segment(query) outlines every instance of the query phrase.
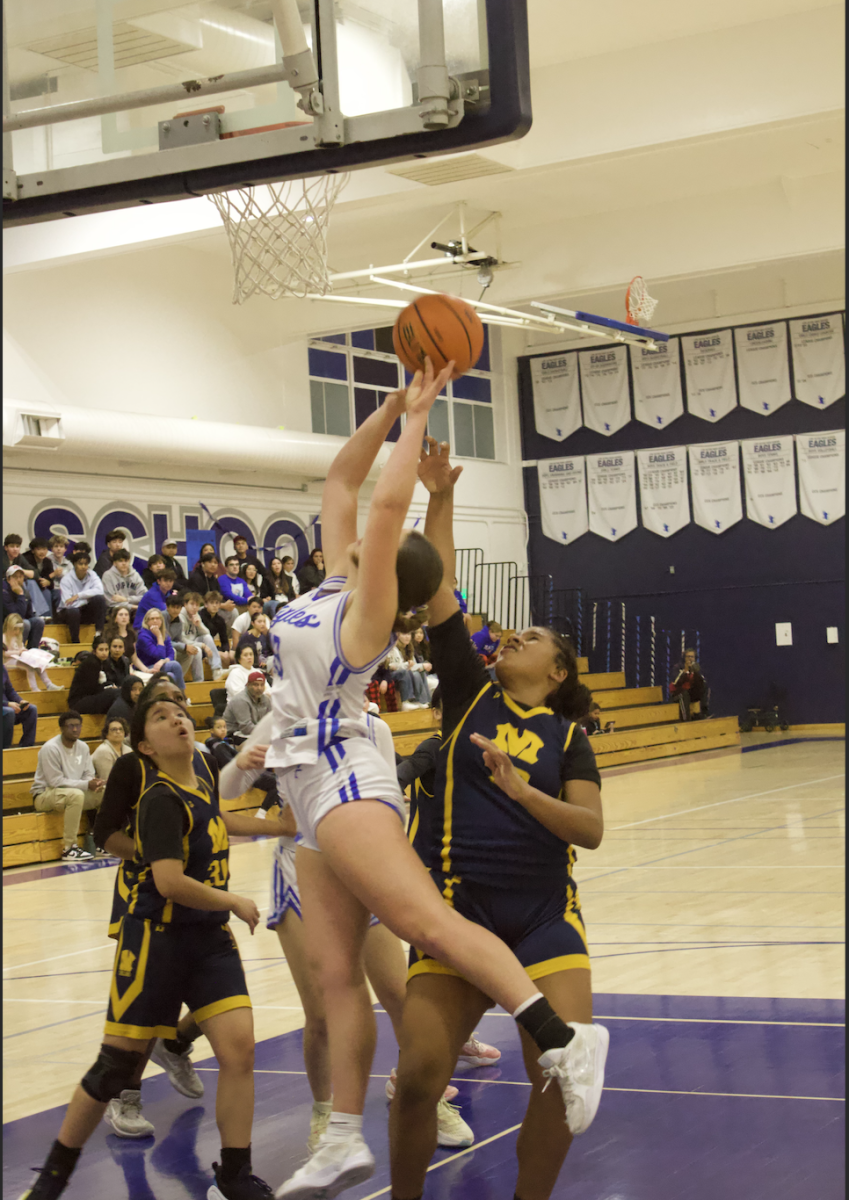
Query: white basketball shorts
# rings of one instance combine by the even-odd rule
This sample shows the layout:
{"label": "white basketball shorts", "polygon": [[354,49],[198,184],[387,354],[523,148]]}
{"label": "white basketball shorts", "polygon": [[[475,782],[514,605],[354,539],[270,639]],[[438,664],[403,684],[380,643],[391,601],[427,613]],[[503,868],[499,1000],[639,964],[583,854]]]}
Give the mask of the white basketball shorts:
{"label": "white basketball shorts", "polygon": [[[294,839],[279,839],[274,849],[268,914],[266,920],[267,928],[273,930],[284,918],[287,912],[291,910],[302,921],[301,901],[296,870],[296,854]],[[372,915],[370,919],[370,928],[380,923],[378,917]]]}

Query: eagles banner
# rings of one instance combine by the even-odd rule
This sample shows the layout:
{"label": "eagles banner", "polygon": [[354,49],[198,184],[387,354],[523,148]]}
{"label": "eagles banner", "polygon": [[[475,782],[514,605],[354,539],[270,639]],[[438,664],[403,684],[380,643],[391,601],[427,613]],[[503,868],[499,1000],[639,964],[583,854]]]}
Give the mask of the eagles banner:
{"label": "eagles banner", "polygon": [[690,522],[690,512],[687,483],[686,449],[682,447],[670,447],[659,449],[637,450],[639,475],[642,524],[645,528],[663,537],[670,537]]}
{"label": "eagles banner", "polygon": [[839,313],[815,318],[804,318],[790,322],[790,334],[793,357],[794,381],[794,394],[798,400],[817,408],[827,407],[845,395],[845,358],[843,322]]}
{"label": "eagles banner", "polygon": [[537,465],[539,486],[542,532],[548,537],[562,544],[570,544],[588,531],[588,520],[584,458],[578,457],[569,459],[540,460]]}
{"label": "eagles banner", "polygon": [[633,383],[634,405],[634,415],[637,420],[656,428],[664,428],[684,413],[681,384],[679,344],[677,338],[672,338],[666,343],[659,343],[654,351],[638,345],[629,346]]}
{"label": "eagles banner", "polygon": [[734,359],[731,329],[713,333],[681,336],[680,340],[685,366],[687,405],[688,412],[704,420],[715,422],[727,415],[737,406],[737,393],[734,375]]}
{"label": "eagles banner", "polygon": [[536,432],[555,441],[561,441],[570,436],[581,424],[581,414],[577,354],[572,353],[534,358],[530,362]]}
{"label": "eagles banner", "polygon": [[613,435],[631,420],[626,346],[580,351],[579,356],[585,426],[607,436]]}
{"label": "eagles banner", "polygon": [[740,405],[766,416],[777,410],[791,399],[786,322],[781,321],[770,324],[750,327],[734,328],[737,357]]}
{"label": "eagles banner", "polygon": [[795,439],[799,483],[801,513],[823,525],[828,525],[845,516],[845,430],[812,434],[797,434]]}
{"label": "eagles banner", "polygon": [[634,452],[630,450],[585,457],[586,465],[590,531],[610,541],[617,541],[636,528],[637,522]]}
{"label": "eagles banner", "polygon": [[768,528],[777,528],[797,513],[793,449],[793,435],[789,436],[745,440],[740,442],[745,480],[746,504],[746,514],[748,518]]}
{"label": "eagles banner", "polygon": [[740,480],[738,442],[728,442],[688,446],[693,508],[693,517],[696,524],[718,535],[743,519]]}

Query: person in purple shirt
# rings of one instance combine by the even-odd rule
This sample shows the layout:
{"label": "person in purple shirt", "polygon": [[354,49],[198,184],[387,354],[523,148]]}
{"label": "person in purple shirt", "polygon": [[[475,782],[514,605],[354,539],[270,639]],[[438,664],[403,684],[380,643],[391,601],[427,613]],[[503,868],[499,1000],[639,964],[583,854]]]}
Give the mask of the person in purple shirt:
{"label": "person in purple shirt", "polygon": [[132,624],[137,631],[142,628],[144,617],[148,610],[154,608],[166,613],[166,598],[174,589],[176,574],[172,569],[166,568],[156,577],[155,581],[141,598]]}
{"label": "person in purple shirt", "polygon": [[225,602],[233,601],[238,609],[244,610],[252,594],[251,590],[246,580],[240,576],[240,560],[235,554],[225,558],[225,574],[218,577],[218,585]]}
{"label": "person in purple shirt", "polygon": [[3,666],[3,749],[11,747],[15,724],[20,723],[22,727],[21,747],[34,746],[38,713],[34,704],[23,701],[11,683],[6,667]]}
{"label": "person in purple shirt", "polygon": [[153,607],[145,614],[136,644],[136,654],[146,670],[156,673],[160,672],[164,675],[170,675],[181,691],[185,693],[185,683],[182,668],[176,660],[172,642],[167,633],[166,614]]}
{"label": "person in purple shirt", "polygon": [[493,661],[499,649],[503,630],[500,623],[493,621],[470,637],[478,652],[488,664]]}

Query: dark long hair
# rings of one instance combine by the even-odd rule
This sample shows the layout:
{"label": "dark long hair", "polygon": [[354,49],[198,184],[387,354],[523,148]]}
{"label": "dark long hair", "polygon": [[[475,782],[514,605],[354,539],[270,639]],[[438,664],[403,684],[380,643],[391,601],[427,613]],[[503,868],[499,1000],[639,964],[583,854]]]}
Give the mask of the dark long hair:
{"label": "dark long hair", "polygon": [[393,627],[393,632],[412,632],[427,621],[427,603],[439,589],[443,576],[443,564],[439,552],[424,535],[412,529],[407,535],[397,551],[396,572],[398,583],[398,612]]}
{"label": "dark long hair", "polygon": [[546,696],[545,704],[553,711],[571,721],[580,721],[587,715],[592,704],[592,695],[589,689],[579,682],[577,656],[569,638],[549,627],[546,631],[554,645],[556,669],[568,671],[566,678]]}

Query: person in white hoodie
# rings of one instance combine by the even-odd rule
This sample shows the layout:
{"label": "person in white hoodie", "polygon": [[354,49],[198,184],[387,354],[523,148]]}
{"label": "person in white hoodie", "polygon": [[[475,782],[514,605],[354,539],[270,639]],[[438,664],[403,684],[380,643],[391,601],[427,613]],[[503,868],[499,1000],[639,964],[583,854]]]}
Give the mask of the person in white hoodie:
{"label": "person in white hoodie", "polygon": [[141,576],[133,567],[130,552],[120,548],[112,558],[112,566],[103,573],[102,578],[103,589],[109,611],[122,605],[128,607],[133,615],[147,589]]}

